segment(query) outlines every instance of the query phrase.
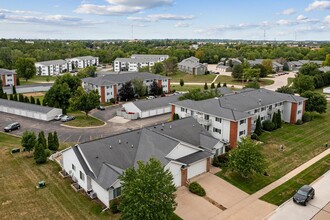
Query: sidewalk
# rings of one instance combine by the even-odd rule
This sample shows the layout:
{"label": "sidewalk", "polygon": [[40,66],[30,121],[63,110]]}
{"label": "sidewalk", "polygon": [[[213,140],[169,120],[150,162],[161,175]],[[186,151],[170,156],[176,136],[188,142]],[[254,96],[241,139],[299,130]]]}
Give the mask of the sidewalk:
{"label": "sidewalk", "polygon": [[[304,170],[313,164],[329,154],[330,154],[330,148],[329,148],[305,163],[293,170],[284,176],[263,188],[255,193],[244,199],[239,202],[233,206],[211,218],[211,219],[257,219],[264,218],[278,207],[267,203],[258,199],[277,187],[284,183]],[[252,214],[249,218],[246,213],[252,213],[254,217],[252,218]],[[255,212],[259,214],[257,218],[255,215]],[[264,209],[262,214],[259,212],[263,211],[260,209]],[[265,205],[268,204],[269,206]]]}

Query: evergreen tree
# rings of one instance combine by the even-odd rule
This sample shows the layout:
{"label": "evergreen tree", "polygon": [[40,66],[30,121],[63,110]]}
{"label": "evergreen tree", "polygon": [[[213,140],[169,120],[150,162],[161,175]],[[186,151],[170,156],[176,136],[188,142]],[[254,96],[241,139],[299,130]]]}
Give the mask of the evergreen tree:
{"label": "evergreen tree", "polygon": [[47,106],[46,102],[43,98],[42,102],[42,106]]}
{"label": "evergreen tree", "polygon": [[53,135],[50,131],[50,133],[48,133],[48,149],[50,150],[54,150],[54,140]]}
{"label": "evergreen tree", "polygon": [[184,85],[184,80],[182,79],[180,79],[180,86],[183,87]]}
{"label": "evergreen tree", "polygon": [[204,86],[204,90],[208,90],[208,86],[206,82],[205,82]]}
{"label": "evergreen tree", "polygon": [[282,121],[281,112],[282,111],[278,110],[277,115],[277,128],[281,128],[282,126]]}
{"label": "evergreen tree", "polygon": [[2,86],[2,80],[0,78],[0,94],[3,94],[4,92]]}
{"label": "evergreen tree", "polygon": [[19,86],[20,84],[20,82],[19,77],[16,77],[16,85]]}
{"label": "evergreen tree", "polygon": [[12,90],[13,94],[17,94],[15,85],[13,85]]}
{"label": "evergreen tree", "polygon": [[32,151],[34,147],[36,144],[36,137],[34,132],[25,131],[23,134],[21,141],[21,145],[24,147],[25,151],[29,151],[28,152]]}
{"label": "evergreen tree", "polygon": [[258,135],[259,137],[262,133],[262,128],[260,116],[259,115],[256,123],[256,127],[254,133]]}
{"label": "evergreen tree", "polygon": [[13,96],[13,100],[15,101],[19,101],[18,100],[17,94],[14,94]]}
{"label": "evergreen tree", "polygon": [[13,95],[14,94],[10,94],[9,96],[9,100],[14,100]]}
{"label": "evergreen tree", "polygon": [[31,104],[35,104],[35,100],[33,96],[30,96],[30,102]]}
{"label": "evergreen tree", "polygon": [[211,84],[211,89],[214,89],[215,87],[214,83]]}
{"label": "evergreen tree", "polygon": [[24,96],[21,94],[19,94],[19,102],[24,102]]}
{"label": "evergreen tree", "polygon": [[8,96],[7,93],[3,93],[3,99],[4,99],[8,100]]}
{"label": "evergreen tree", "polygon": [[220,88],[221,87],[221,83],[220,82],[217,84],[217,88]]}
{"label": "evergreen tree", "polygon": [[56,151],[59,149],[59,140],[57,134],[57,133],[55,130],[53,137],[53,148],[54,146],[53,150]]}
{"label": "evergreen tree", "polygon": [[36,99],[36,104],[39,105],[41,105],[39,98]]}
{"label": "evergreen tree", "polygon": [[29,99],[26,95],[24,98],[24,102],[26,103],[30,103]]}
{"label": "evergreen tree", "polygon": [[272,121],[273,125],[274,123],[274,130],[278,128],[277,122],[278,118],[277,119],[277,114],[275,111],[273,114]]}
{"label": "evergreen tree", "polygon": [[43,131],[41,131],[40,133],[39,131],[38,138],[38,142],[42,144],[42,147],[43,145],[45,150],[47,147],[47,142]]}
{"label": "evergreen tree", "polygon": [[45,147],[42,142],[37,141],[35,146],[34,153],[34,158],[37,164],[42,164],[46,162],[47,161],[47,157],[45,151]]}
{"label": "evergreen tree", "polygon": [[223,87],[227,87],[226,81],[223,85]]}

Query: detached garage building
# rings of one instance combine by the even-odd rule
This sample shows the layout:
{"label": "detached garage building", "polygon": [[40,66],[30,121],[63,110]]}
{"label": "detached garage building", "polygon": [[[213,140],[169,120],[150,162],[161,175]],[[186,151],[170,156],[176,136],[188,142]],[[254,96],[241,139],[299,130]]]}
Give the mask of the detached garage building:
{"label": "detached garage building", "polygon": [[179,97],[181,97],[181,95],[171,95],[173,96],[162,97],[149,100],[142,100],[131,102],[126,103],[122,105],[122,110],[117,112],[118,117],[119,116],[123,116],[124,118],[131,119],[146,118],[159,115],[166,114],[171,112],[171,107],[170,103],[176,102],[179,101]]}
{"label": "detached garage building", "polygon": [[22,102],[0,99],[0,112],[4,112],[6,113],[18,115],[39,120],[48,121],[53,120],[56,115],[61,114],[62,114],[62,109],[55,108],[43,106],[27,103],[22,103]]}

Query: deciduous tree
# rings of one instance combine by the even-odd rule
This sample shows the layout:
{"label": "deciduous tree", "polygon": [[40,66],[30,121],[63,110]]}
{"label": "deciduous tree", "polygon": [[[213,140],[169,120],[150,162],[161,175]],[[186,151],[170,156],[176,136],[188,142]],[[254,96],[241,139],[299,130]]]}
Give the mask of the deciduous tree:
{"label": "deciduous tree", "polygon": [[25,151],[29,152],[32,151],[35,145],[37,140],[35,135],[34,132],[25,131],[22,136],[21,143],[21,144],[25,150]]}
{"label": "deciduous tree", "polygon": [[132,84],[134,91],[134,93],[138,95],[140,97],[144,96],[145,94],[145,87],[143,81],[143,80],[136,78],[132,80]]}
{"label": "deciduous tree", "polygon": [[119,96],[121,99],[122,100],[130,100],[134,98],[134,90],[131,82],[130,81],[125,83],[124,83],[122,87],[120,88],[118,92],[119,92]]}
{"label": "deciduous tree", "polygon": [[306,99],[306,111],[312,112],[314,111],[320,113],[325,113],[327,109],[327,101],[325,96],[317,92],[307,91],[303,93],[300,95],[308,99],[307,101]]}
{"label": "deciduous tree", "polygon": [[175,196],[176,187],[173,182],[173,177],[171,173],[168,169],[164,169],[164,166],[157,160],[152,158],[145,164],[138,160],[138,168],[133,167],[126,169],[122,175],[119,178],[122,183],[122,191],[120,207],[123,219],[142,219],[146,220],[163,219],[170,219],[176,207]]}
{"label": "deciduous tree", "polygon": [[15,67],[16,65],[16,70],[17,74],[20,78],[24,78],[27,81],[32,78],[32,77],[36,75],[36,68],[34,62],[34,60],[30,58],[19,58],[16,62]]}
{"label": "deciduous tree", "polygon": [[93,109],[100,105],[100,97],[98,93],[98,91],[94,90],[87,92],[81,87],[78,87],[77,92],[76,90],[76,95],[70,99],[70,106],[72,109],[73,110],[79,110],[85,112],[85,113],[88,118],[88,113]]}
{"label": "deciduous tree", "polygon": [[281,93],[292,94],[293,96],[294,92],[294,91],[292,87],[287,86],[283,86],[279,88],[275,91]]}

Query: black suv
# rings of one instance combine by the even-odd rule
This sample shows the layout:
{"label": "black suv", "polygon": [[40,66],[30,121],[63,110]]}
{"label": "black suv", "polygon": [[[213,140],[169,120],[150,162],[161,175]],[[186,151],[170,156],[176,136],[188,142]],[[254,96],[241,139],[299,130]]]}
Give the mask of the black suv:
{"label": "black suv", "polygon": [[13,122],[15,123],[10,124],[4,128],[4,131],[7,132],[11,132],[13,130],[19,129],[20,128],[20,124],[17,122]]}
{"label": "black suv", "polygon": [[299,189],[293,197],[293,201],[298,204],[300,204],[306,206],[308,201],[314,198],[315,194],[315,190],[310,186],[308,185],[304,185]]}

